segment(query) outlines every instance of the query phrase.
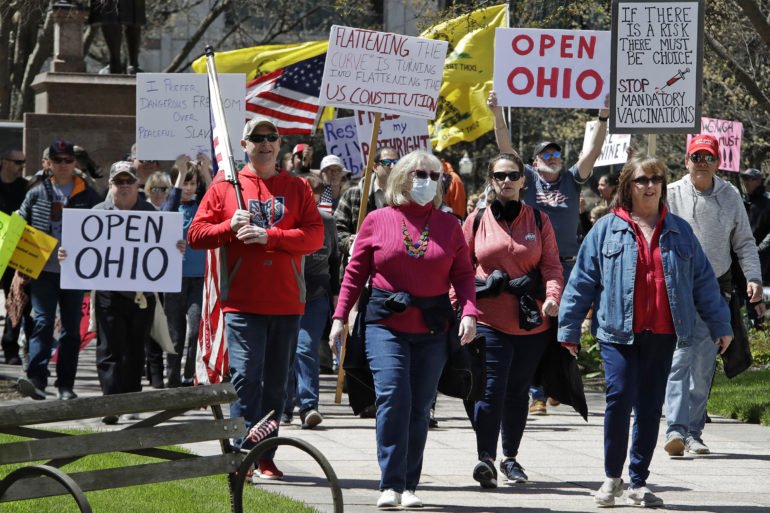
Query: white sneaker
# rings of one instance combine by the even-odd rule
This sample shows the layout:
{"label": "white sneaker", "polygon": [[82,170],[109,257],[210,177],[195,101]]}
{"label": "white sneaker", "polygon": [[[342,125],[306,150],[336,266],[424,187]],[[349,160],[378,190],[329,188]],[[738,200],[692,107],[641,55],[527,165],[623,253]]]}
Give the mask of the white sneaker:
{"label": "white sneaker", "polygon": [[600,507],[610,507],[615,505],[615,498],[621,497],[623,493],[623,480],[620,478],[606,478],[599,489],[595,492],[594,497],[595,503]]}
{"label": "white sneaker", "polygon": [[383,491],[380,497],[377,502],[377,508],[394,508],[398,507],[401,503],[401,494],[392,489],[388,489]]}
{"label": "white sneaker", "polygon": [[407,490],[403,492],[401,499],[401,506],[404,508],[423,508],[423,503],[421,499],[415,495],[414,491],[410,490]]}
{"label": "white sneaker", "polygon": [[710,454],[710,449],[700,439],[692,437],[688,437],[685,443],[687,449],[689,453],[694,454],[703,455]]}
{"label": "white sneaker", "polygon": [[663,500],[655,495],[646,487],[633,488],[629,488],[629,492],[626,498],[626,503],[631,506],[650,507],[661,507],[664,505]]}
{"label": "white sneaker", "polygon": [[664,450],[668,453],[670,457],[680,457],[684,455],[685,443],[682,437],[678,434],[674,434],[668,438],[664,446]]}

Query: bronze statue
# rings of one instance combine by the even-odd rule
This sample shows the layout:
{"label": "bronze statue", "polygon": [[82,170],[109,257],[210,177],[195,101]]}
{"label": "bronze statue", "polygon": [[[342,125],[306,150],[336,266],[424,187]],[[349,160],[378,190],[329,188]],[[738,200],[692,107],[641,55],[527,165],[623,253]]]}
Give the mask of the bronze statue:
{"label": "bronze statue", "polygon": [[[138,64],[138,58],[141,39],[141,26],[146,24],[145,5],[145,0],[91,0],[89,23],[100,26],[110,55],[110,64],[99,72],[105,74],[135,74],[140,71]],[[121,57],[122,34],[124,30],[127,49],[128,64],[125,69]]]}

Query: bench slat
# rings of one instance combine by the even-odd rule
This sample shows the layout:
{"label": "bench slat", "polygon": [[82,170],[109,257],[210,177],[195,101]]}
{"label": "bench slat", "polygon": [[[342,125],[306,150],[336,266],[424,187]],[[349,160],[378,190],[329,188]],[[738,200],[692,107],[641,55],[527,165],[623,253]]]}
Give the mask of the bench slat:
{"label": "bench slat", "polygon": [[[227,454],[201,457],[178,461],[157,463],[69,474],[79,485],[84,492],[132,486],[229,473],[236,471],[243,457],[239,454]],[[12,486],[4,496],[0,497],[0,503],[12,501],[61,495],[67,494],[61,484],[49,478],[35,478],[20,480]]]}
{"label": "bench slat", "polygon": [[99,398],[91,397],[79,398],[66,401],[38,401],[0,407],[0,429],[4,428],[64,421],[101,417],[108,415],[116,415],[157,411],[169,409],[195,409],[214,404],[223,404],[233,402],[237,396],[231,383],[180,388],[104,396]]}
{"label": "bench slat", "polygon": [[63,435],[57,438],[21,441],[4,444],[0,453],[0,464],[5,464],[64,458],[77,457],[85,455],[151,448],[159,446],[233,438],[245,434],[245,425],[242,419],[227,419],[225,420],[204,420],[186,424],[133,429],[77,435]]}

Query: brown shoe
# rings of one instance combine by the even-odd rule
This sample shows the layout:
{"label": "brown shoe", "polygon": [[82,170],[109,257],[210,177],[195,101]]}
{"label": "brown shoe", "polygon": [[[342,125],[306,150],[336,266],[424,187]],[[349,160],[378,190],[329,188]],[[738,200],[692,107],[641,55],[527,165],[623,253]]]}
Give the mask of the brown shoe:
{"label": "brown shoe", "polygon": [[682,437],[677,435],[669,437],[663,449],[672,457],[679,457],[684,456],[685,443]]}
{"label": "brown shoe", "polygon": [[555,407],[560,405],[561,404],[560,401],[557,400],[551,397],[548,397],[547,401],[547,405],[550,406]]}
{"label": "brown shoe", "polygon": [[545,402],[539,400],[535,400],[532,404],[529,409],[529,414],[542,416],[543,415],[547,415],[547,410]]}

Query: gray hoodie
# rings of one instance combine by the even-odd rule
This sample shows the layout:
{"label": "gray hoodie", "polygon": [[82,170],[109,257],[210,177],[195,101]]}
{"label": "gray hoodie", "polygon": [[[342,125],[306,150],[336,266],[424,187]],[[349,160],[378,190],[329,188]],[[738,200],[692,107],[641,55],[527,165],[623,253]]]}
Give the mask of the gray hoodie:
{"label": "gray hoodie", "polygon": [[667,196],[669,208],[672,213],[681,217],[690,224],[706,255],[717,278],[729,270],[731,265],[730,248],[736,253],[747,280],[761,282],[761,274],[757,246],[753,237],[747,214],[740,195],[732,185],[718,177],[714,176],[714,186],[709,195],[697,191],[693,185],[690,176],[686,175],[681,179],[668,185]]}

